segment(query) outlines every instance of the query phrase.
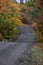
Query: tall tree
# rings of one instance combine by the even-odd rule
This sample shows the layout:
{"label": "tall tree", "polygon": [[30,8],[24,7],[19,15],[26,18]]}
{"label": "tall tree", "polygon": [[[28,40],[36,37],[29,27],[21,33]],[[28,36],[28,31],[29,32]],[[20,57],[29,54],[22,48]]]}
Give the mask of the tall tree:
{"label": "tall tree", "polygon": [[21,5],[23,2],[23,0],[20,0]]}

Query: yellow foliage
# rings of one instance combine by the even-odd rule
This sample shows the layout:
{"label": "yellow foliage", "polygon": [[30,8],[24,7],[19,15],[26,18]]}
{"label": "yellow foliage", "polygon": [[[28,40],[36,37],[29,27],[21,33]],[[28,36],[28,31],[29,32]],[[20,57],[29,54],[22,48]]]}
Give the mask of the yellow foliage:
{"label": "yellow foliage", "polygon": [[36,0],[36,2],[34,4],[35,8],[36,7],[40,6],[40,0]]}
{"label": "yellow foliage", "polygon": [[3,38],[3,37],[0,33],[0,42]]}
{"label": "yellow foliage", "polygon": [[18,12],[20,9],[18,4],[17,4],[12,0],[1,0],[0,7],[1,5],[0,13],[3,13],[1,12],[6,13],[12,13],[10,9],[11,8],[16,12]]}
{"label": "yellow foliage", "polygon": [[15,24],[19,25],[23,25],[22,21],[17,17],[13,17],[12,19],[15,23]]}
{"label": "yellow foliage", "polygon": [[[15,1],[11,0],[1,0],[1,2],[0,7],[1,5],[0,13],[3,13],[8,15],[7,19],[10,21],[10,20],[15,21],[16,21],[17,24],[22,24],[20,18],[19,18],[21,14],[20,9],[20,7]],[[12,16],[13,14],[13,18]],[[24,7],[25,7],[25,6],[24,5]],[[12,14],[12,15],[11,16],[11,14]]]}

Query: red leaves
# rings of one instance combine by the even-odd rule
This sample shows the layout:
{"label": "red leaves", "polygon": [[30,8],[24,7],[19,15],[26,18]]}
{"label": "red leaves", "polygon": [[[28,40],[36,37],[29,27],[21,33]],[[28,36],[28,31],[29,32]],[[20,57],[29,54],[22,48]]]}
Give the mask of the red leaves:
{"label": "red leaves", "polygon": [[1,0],[0,1],[1,3]]}
{"label": "red leaves", "polygon": [[0,0],[0,3],[4,1],[2,0]]}

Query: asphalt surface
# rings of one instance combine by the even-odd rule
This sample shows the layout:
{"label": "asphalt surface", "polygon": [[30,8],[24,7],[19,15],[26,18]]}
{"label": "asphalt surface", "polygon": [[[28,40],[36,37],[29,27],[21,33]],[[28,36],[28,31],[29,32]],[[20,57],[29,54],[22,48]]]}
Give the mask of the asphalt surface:
{"label": "asphalt surface", "polygon": [[[32,27],[28,26],[22,26],[20,27],[19,27],[21,31],[21,34],[17,41],[13,42],[0,42],[0,65],[20,65],[20,64],[18,60],[18,59],[24,55],[25,55],[25,54],[28,50],[30,52],[31,47],[36,40],[36,36],[35,32]],[[19,64],[17,64],[18,62]],[[20,62],[21,62],[21,61],[20,60]]]}

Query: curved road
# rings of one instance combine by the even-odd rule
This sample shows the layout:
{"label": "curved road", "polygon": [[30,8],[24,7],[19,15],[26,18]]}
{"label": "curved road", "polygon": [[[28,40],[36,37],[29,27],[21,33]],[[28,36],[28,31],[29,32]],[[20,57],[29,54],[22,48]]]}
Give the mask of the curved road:
{"label": "curved road", "polygon": [[35,32],[32,27],[31,27],[27,25],[28,26],[23,26],[19,27],[22,33],[16,42],[2,42],[4,43],[0,42],[0,65],[19,65],[19,62],[22,62],[17,60],[19,59],[19,58],[25,55],[25,54],[28,50],[30,52],[31,47],[34,42],[35,42],[36,36]]}

